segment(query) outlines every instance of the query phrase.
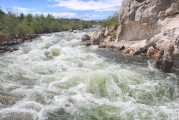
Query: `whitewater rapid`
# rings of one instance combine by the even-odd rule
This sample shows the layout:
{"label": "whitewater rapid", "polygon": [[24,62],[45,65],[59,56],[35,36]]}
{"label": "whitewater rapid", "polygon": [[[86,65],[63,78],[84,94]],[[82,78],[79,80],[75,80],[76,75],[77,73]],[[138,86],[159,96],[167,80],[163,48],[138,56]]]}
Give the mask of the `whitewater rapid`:
{"label": "whitewater rapid", "polygon": [[152,66],[152,61],[144,57],[136,56],[130,57],[124,56],[106,49],[100,49],[96,46],[87,47],[80,45],[80,39],[83,34],[89,31],[78,31],[78,33],[66,32],[54,33],[41,35],[41,36],[31,42],[27,42],[18,46],[20,50],[10,53],[0,54],[0,87],[1,85],[0,94],[2,97],[6,93],[15,103],[7,106],[0,103],[0,120],[170,120],[179,119],[179,104],[178,87],[177,82],[179,78],[175,73],[166,74],[159,71]]}

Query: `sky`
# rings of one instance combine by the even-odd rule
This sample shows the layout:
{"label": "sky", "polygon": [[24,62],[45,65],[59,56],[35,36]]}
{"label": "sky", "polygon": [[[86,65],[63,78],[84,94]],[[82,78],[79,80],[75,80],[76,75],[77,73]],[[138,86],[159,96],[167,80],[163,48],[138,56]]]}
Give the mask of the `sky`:
{"label": "sky", "polygon": [[0,3],[1,9],[7,12],[7,11],[11,11],[15,13],[16,14],[24,13],[25,14],[32,13],[30,14],[36,15],[45,14],[43,15],[51,14],[55,17],[72,18],[76,18],[86,20],[101,20],[106,18],[119,11],[122,0],[0,0]]}

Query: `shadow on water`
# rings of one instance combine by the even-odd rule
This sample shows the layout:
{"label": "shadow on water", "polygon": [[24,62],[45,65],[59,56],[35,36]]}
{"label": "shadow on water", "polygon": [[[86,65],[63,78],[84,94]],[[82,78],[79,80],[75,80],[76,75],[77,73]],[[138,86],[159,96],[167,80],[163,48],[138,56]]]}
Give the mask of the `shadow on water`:
{"label": "shadow on water", "polygon": [[[151,59],[145,56],[139,55],[134,56],[130,56],[124,55],[118,52],[107,49],[98,49],[94,52],[100,57],[104,57],[106,62],[112,63],[111,62],[118,64],[120,64],[125,67],[126,66],[130,66],[132,65],[143,68],[148,68],[150,69],[145,69],[145,73],[146,71],[149,76],[149,73],[151,77],[154,76],[161,76],[161,78],[170,78],[169,80],[173,81],[173,84],[179,86],[179,69],[174,67],[173,71],[170,73],[164,73],[158,70],[154,67],[154,60]],[[149,66],[152,68],[151,70],[149,67]]]}
{"label": "shadow on water", "polygon": [[128,64],[139,65],[144,67],[148,66],[148,61],[149,59],[145,56],[140,55],[134,56],[130,56],[124,55],[118,52],[107,49],[99,49],[95,51],[99,56],[99,57],[101,56],[107,59],[105,60],[108,62],[113,62],[123,64]]}

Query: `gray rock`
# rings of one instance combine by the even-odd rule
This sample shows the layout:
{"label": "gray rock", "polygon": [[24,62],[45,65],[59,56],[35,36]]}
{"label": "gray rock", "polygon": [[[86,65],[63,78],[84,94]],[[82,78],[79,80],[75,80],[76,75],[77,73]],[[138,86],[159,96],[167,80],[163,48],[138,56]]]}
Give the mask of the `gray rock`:
{"label": "gray rock", "polygon": [[163,53],[163,50],[161,55],[160,53],[160,57],[156,60],[155,66],[159,69],[164,72],[171,72],[171,70],[174,64],[174,54],[173,56],[174,49],[174,45],[170,45],[167,49],[166,53]]}
{"label": "gray rock", "polygon": [[91,39],[92,38],[88,35],[86,34],[82,36],[81,40],[83,41],[87,41]]}
{"label": "gray rock", "polygon": [[104,34],[106,30],[106,27],[103,27],[100,31]]}
{"label": "gray rock", "polygon": [[[179,10],[179,1],[177,0],[124,0],[122,4],[121,9],[119,15],[120,16],[117,34],[117,38],[116,42],[117,42],[121,40],[130,40],[132,41],[148,39],[147,40],[153,39],[156,43],[159,49],[164,48],[165,48],[165,45],[171,43],[169,42],[175,43],[179,32],[179,22],[179,14],[178,16]],[[176,49],[174,50],[178,50],[179,46],[179,45],[175,44],[174,45]],[[159,42],[162,43],[163,44],[159,44]],[[159,37],[159,41],[158,40]]]}
{"label": "gray rock", "polygon": [[101,41],[102,42],[104,40],[105,36],[104,37],[104,32],[102,31],[97,31],[99,32],[95,32],[91,38],[92,43],[96,45],[99,45]]}
{"label": "gray rock", "polygon": [[110,32],[108,28],[106,26],[106,29],[104,33],[105,36],[108,36]]}

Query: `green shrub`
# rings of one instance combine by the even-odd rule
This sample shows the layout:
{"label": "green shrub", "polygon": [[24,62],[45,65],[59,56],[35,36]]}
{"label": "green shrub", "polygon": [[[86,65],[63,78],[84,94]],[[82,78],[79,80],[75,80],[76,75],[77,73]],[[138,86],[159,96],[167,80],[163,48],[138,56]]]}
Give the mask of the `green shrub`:
{"label": "green shrub", "polygon": [[118,14],[116,11],[113,15],[102,21],[100,23],[101,26],[106,27],[116,26],[118,23],[118,18],[119,20]]}
{"label": "green shrub", "polygon": [[15,33],[17,33],[22,37],[24,37],[28,35],[28,34],[32,34],[33,32],[32,28],[28,25],[28,20],[27,19],[23,19],[22,23],[20,23],[16,26]]}
{"label": "green shrub", "polygon": [[67,30],[74,29],[80,29],[92,27],[92,26],[97,23],[93,21],[87,21],[76,19],[72,19],[56,18],[49,14],[46,16],[42,15],[38,16],[34,16],[31,14],[25,15],[22,13],[19,14],[21,15],[16,15],[11,12],[8,12],[6,15],[0,8],[0,34],[18,34],[23,37],[27,36],[29,34],[36,33],[36,34],[52,32]]}

